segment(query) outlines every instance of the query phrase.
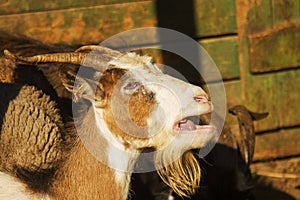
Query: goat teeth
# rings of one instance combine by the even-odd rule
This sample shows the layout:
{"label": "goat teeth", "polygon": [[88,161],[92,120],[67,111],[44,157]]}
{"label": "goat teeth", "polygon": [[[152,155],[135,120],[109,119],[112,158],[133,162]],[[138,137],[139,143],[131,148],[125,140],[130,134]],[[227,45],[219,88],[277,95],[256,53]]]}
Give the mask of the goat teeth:
{"label": "goat teeth", "polygon": [[179,122],[180,123],[186,123],[187,121],[187,119],[184,119]]}

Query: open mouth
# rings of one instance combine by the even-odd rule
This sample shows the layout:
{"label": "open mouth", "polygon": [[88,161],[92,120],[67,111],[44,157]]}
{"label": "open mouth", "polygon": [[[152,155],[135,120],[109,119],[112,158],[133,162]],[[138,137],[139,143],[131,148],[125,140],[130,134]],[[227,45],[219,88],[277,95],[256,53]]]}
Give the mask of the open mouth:
{"label": "open mouth", "polygon": [[200,120],[198,116],[191,116],[189,117],[188,117],[176,122],[174,126],[175,131],[178,132],[184,132],[195,131],[197,130],[210,128],[212,127],[211,125],[203,124]]}

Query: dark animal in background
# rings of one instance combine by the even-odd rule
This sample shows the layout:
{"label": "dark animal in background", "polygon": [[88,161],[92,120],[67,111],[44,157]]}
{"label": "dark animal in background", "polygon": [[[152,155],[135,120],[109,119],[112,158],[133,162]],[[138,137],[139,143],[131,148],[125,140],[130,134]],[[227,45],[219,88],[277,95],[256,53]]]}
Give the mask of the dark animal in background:
{"label": "dark animal in background", "polygon": [[[255,135],[253,121],[260,120],[267,117],[268,113],[257,113],[249,111],[245,106],[237,105],[228,110],[230,114],[236,116],[236,121],[230,125],[226,124],[223,129],[218,142],[209,154],[204,158],[199,160],[202,167],[202,179],[201,184],[195,196],[191,197],[192,200],[228,200],[246,200],[255,199],[252,190],[254,186],[254,183],[251,175],[250,166],[253,156],[255,145]],[[172,192],[170,188],[166,186],[154,172],[150,172],[145,174],[137,174],[133,175],[133,200],[138,200],[153,199],[157,200],[182,199]],[[200,117],[202,124],[209,123],[210,117],[209,115],[204,115]]]}
{"label": "dark animal in background", "polygon": [[218,142],[213,150],[208,155],[205,159],[206,162],[203,162],[206,173],[202,185],[208,198],[206,198],[215,200],[220,199],[234,199],[238,200],[255,199],[251,191],[254,185],[250,169],[250,165],[252,160],[255,147],[255,135],[253,121],[262,119],[267,117],[268,113],[257,113],[249,111],[245,106],[240,105],[229,108],[229,113],[235,115],[237,120],[233,125],[225,125]]}

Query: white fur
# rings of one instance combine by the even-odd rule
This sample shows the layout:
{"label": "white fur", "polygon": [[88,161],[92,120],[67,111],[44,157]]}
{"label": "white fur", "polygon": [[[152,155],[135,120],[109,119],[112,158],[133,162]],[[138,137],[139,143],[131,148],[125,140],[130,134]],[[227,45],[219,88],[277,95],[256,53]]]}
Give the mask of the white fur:
{"label": "white fur", "polygon": [[126,200],[128,195],[129,190],[131,173],[134,163],[138,156],[138,154],[136,153],[131,153],[127,151],[120,141],[122,139],[118,139],[112,134],[107,126],[106,122],[104,121],[103,116],[102,110],[96,110],[95,108],[95,114],[96,126],[98,127],[99,131],[100,134],[107,139],[108,143],[108,147],[107,154],[110,167],[113,167],[115,170],[115,180],[122,188],[122,197]]}
{"label": "white fur", "polygon": [[0,200],[50,200],[49,196],[46,195],[33,193],[28,190],[25,185],[15,178],[9,175],[2,172],[0,172]]}
{"label": "white fur", "polygon": [[[134,69],[141,68],[149,70],[149,69],[153,71],[161,72],[161,71],[156,65],[151,62],[152,60],[152,58],[148,56],[142,56],[135,54],[137,53],[130,52],[116,59],[109,62],[110,65],[113,65],[118,67],[119,68],[130,69],[128,70]],[[147,66],[147,68],[144,67]]]}

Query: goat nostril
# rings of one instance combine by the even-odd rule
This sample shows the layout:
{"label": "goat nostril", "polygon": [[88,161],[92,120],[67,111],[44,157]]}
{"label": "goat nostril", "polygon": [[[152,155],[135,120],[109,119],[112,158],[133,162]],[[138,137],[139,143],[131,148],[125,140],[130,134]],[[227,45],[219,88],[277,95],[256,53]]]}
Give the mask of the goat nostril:
{"label": "goat nostril", "polygon": [[205,103],[209,102],[208,96],[204,94],[200,94],[202,95],[196,95],[194,98],[195,101],[198,102]]}

